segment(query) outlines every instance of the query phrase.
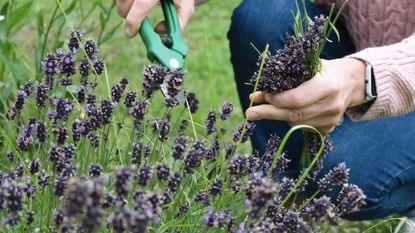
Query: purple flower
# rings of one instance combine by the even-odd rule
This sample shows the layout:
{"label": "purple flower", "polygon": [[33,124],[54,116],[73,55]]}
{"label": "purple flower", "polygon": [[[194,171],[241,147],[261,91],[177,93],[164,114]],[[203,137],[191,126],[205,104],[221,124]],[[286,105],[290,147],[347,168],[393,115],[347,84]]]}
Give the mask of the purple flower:
{"label": "purple flower", "polygon": [[39,171],[40,169],[40,163],[38,159],[35,159],[31,161],[29,165],[29,170],[32,175],[33,175]]}
{"label": "purple flower", "polygon": [[197,98],[195,93],[191,92],[188,92],[186,98],[186,102],[184,104],[185,108],[189,107],[187,106],[189,105],[191,114],[192,113],[196,113],[199,108],[199,100]]}
{"label": "purple flower", "polygon": [[211,185],[209,188],[209,191],[211,195],[216,196],[221,194],[222,192],[222,183],[223,183],[221,178],[217,178]]}
{"label": "purple flower", "polygon": [[134,104],[136,100],[137,93],[134,91],[130,91],[126,94],[125,98],[124,105],[128,108],[132,107]]}
{"label": "purple flower", "polygon": [[59,226],[60,225],[62,224],[64,219],[64,215],[62,211],[57,209],[54,209],[53,211],[53,215],[54,223]]}
{"label": "purple flower", "polygon": [[73,53],[69,53],[65,55],[64,55],[61,61],[60,62],[60,73],[68,77],[72,76],[72,75],[76,74],[76,58],[74,54]]}
{"label": "purple flower", "polygon": [[[58,59],[55,55],[51,54],[48,54],[42,63],[42,68],[45,73],[47,80],[50,80],[58,73],[59,69],[59,63]],[[50,85],[52,83],[46,83]]]}
{"label": "purple flower", "polygon": [[68,117],[70,113],[73,109],[73,103],[71,100],[67,99],[60,98],[52,101],[52,106],[53,104],[56,108],[56,113],[54,114],[52,119],[58,120],[57,119],[67,120]]}
{"label": "purple flower", "polygon": [[214,215],[214,208],[210,208],[207,212],[204,217],[204,222],[208,227],[212,227],[218,225],[219,221],[218,217],[215,213]]}
{"label": "purple flower", "polygon": [[343,184],[343,186],[337,198],[337,200],[339,204],[339,208],[342,214],[348,214],[353,213],[359,211],[360,207],[364,206],[366,203],[366,196],[363,192],[358,186],[351,184]]}
{"label": "purple flower", "polygon": [[110,120],[112,116],[113,112],[113,106],[111,102],[109,100],[105,99],[101,101],[101,106],[102,120],[102,124],[105,125],[109,124],[111,122]]}
{"label": "purple flower", "polygon": [[251,172],[255,172],[259,166],[259,159],[256,157],[248,155],[241,155],[235,154],[233,158],[230,161],[228,167],[228,171],[231,175],[235,175],[238,177],[249,175]]}
{"label": "purple flower", "polygon": [[189,205],[190,204],[186,203],[184,204],[180,207],[178,212],[178,216],[180,216],[184,214],[188,211],[189,207]]}
{"label": "purple flower", "polygon": [[223,103],[222,107],[219,109],[219,113],[221,120],[225,120],[229,119],[230,115],[234,109],[234,107],[230,101],[226,100]]}
{"label": "purple flower", "polygon": [[248,210],[250,217],[257,218],[263,215],[268,206],[272,204],[274,197],[277,193],[277,190],[272,181],[265,179],[258,178],[252,177],[248,183],[248,187],[246,191],[247,197],[249,198],[250,204]]}
{"label": "purple flower", "polygon": [[170,132],[170,118],[168,115],[164,120],[162,124],[160,129],[159,140],[162,142],[164,142],[168,140],[168,136]]}
{"label": "purple flower", "polygon": [[101,165],[97,164],[91,164],[89,168],[89,172],[90,176],[95,177],[99,177],[101,175],[102,167]]}
{"label": "purple flower", "polygon": [[72,125],[73,139],[73,140],[75,143],[79,141],[82,138],[80,137],[84,137],[87,135],[88,129],[87,131],[87,126],[85,120],[82,118],[78,118],[80,119],[75,119]]}
{"label": "purple flower", "polygon": [[342,162],[336,167],[335,167],[328,172],[325,176],[318,181],[319,189],[323,191],[323,192],[327,192],[332,190],[332,188],[338,185],[342,185],[347,183],[349,179],[349,170],[344,162]]}
{"label": "purple flower", "polygon": [[30,211],[27,211],[26,216],[26,221],[28,225],[31,225],[34,221],[34,212]]}
{"label": "purple flower", "polygon": [[4,182],[2,186],[3,190],[4,206],[7,208],[9,212],[16,213],[22,210],[23,208],[23,194],[24,188],[22,185],[14,183],[10,183],[6,184]]}
{"label": "purple flower", "polygon": [[143,146],[141,142],[136,142],[138,143],[133,144],[131,150],[129,154],[131,156],[132,160],[131,163],[139,165],[141,163],[141,159],[143,151]]}
{"label": "purple flower", "polygon": [[134,117],[136,121],[140,121],[141,122],[144,118],[144,116],[146,112],[148,106],[148,102],[144,100],[139,100],[135,102],[132,108],[129,109],[129,113]]}
{"label": "purple flower", "polygon": [[112,100],[113,102],[117,103],[121,102],[120,101],[123,93],[125,90],[127,82],[128,83],[127,79],[122,79],[120,83],[118,83],[111,88],[111,92]]}
{"label": "purple flower", "polygon": [[168,183],[169,189],[171,192],[175,192],[177,191],[181,181],[181,177],[179,172],[175,172],[172,176],[169,177],[169,179]]}
{"label": "purple flower", "polygon": [[326,196],[322,196],[322,197],[314,199],[312,204],[307,212],[311,218],[315,221],[319,221],[324,219],[325,217],[334,216],[335,214],[334,210],[334,206],[331,202],[330,198]]}
{"label": "purple flower", "polygon": [[80,30],[72,29],[71,32],[71,36],[69,40],[68,45],[69,48],[72,53],[76,53],[76,52],[79,48],[80,47],[79,42],[82,40],[84,32]]}
{"label": "purple flower", "polygon": [[255,129],[255,124],[250,122],[247,122],[245,128],[243,128],[243,125],[239,126],[237,130],[235,130],[232,132],[233,140],[234,142],[238,142],[240,139],[242,143],[246,142],[253,133]]}
{"label": "purple flower", "polygon": [[22,130],[16,141],[17,145],[21,151],[26,151],[30,148],[28,147],[34,143],[34,139],[33,139],[35,132],[35,124],[30,124],[30,123],[27,125],[22,125],[21,128]]}
{"label": "purple flower", "polygon": [[[317,134],[311,133],[307,133],[306,132],[305,137],[308,142],[308,155],[312,161],[317,155],[318,150],[319,151],[321,144],[321,140],[319,135]],[[331,139],[329,135],[325,135],[324,138],[324,148],[315,165],[313,169],[315,173],[318,173],[323,167],[323,162],[325,157],[332,151],[333,151],[333,144]]]}
{"label": "purple flower", "polygon": [[28,97],[28,93],[23,90],[18,90],[16,96],[15,100],[14,109],[17,113],[21,113],[22,110],[26,100]]}
{"label": "purple flower", "polygon": [[157,165],[156,169],[156,173],[158,178],[160,182],[167,180],[170,174],[170,167],[166,164],[165,163]]}
{"label": "purple flower", "polygon": [[122,198],[126,197],[131,190],[132,189],[131,180],[130,182],[131,174],[132,170],[128,167],[122,167],[118,169],[117,168],[114,187],[116,192],[120,198]]}
{"label": "purple flower", "polygon": [[205,151],[205,146],[203,141],[197,141],[193,143],[192,147],[184,160],[184,169],[187,174],[193,173],[194,169],[198,168],[200,166],[202,158],[204,157]]}
{"label": "purple flower", "polygon": [[47,93],[49,89],[47,85],[43,84],[45,83],[43,82],[37,87],[36,102],[37,107],[41,108],[45,107],[46,99],[47,101],[48,97]]}
{"label": "purple flower", "polygon": [[205,125],[207,129],[207,134],[209,135],[217,131],[216,122],[216,115],[215,111],[210,110],[208,113],[207,120],[206,118]]}
{"label": "purple flower", "polygon": [[96,59],[96,60],[93,65],[95,72],[97,75],[101,75],[103,73],[105,66],[104,61],[101,59]]}
{"label": "purple flower", "polygon": [[82,59],[79,66],[79,72],[81,76],[81,77],[85,78],[89,76],[90,67],[88,59],[86,57]]}
{"label": "purple flower", "polygon": [[38,184],[39,186],[42,190],[42,192],[48,183],[50,175],[49,177],[49,175],[46,171],[42,170],[38,177]]}
{"label": "purple flower", "polygon": [[86,40],[84,47],[86,54],[91,60],[95,60],[97,54],[99,49],[99,47],[96,43],[96,42],[90,39]]}
{"label": "purple flower", "polygon": [[144,186],[148,184],[151,180],[152,175],[152,171],[151,167],[145,164],[139,170],[135,177],[137,181],[139,184]]}
{"label": "purple flower", "polygon": [[57,139],[58,144],[64,144],[65,142],[68,137],[68,133],[66,128],[62,127],[58,127],[53,129],[53,133],[54,133]]}
{"label": "purple flower", "polygon": [[12,163],[15,157],[16,156],[14,152],[8,152],[7,151],[6,156]]}
{"label": "purple flower", "polygon": [[166,82],[167,86],[167,90],[168,94],[171,98],[175,98],[179,93],[182,89],[184,80],[184,72],[181,70],[169,70],[168,73]]}
{"label": "purple flower", "polygon": [[179,135],[175,140],[174,145],[172,149],[172,155],[175,160],[179,160],[182,159],[182,158],[187,146],[188,138],[185,136]]}
{"label": "purple flower", "polygon": [[90,132],[87,136],[88,139],[90,140],[91,144],[94,148],[98,148],[100,140],[99,136],[94,132]]}
{"label": "purple flower", "polygon": [[42,144],[46,143],[47,139],[47,127],[45,123],[41,121],[38,121],[36,127],[36,135],[40,143],[41,142]]}
{"label": "purple flower", "polygon": [[153,92],[159,89],[161,84],[163,83],[167,75],[167,70],[165,67],[158,64],[154,64],[149,66],[145,67],[143,74],[144,75],[143,88],[143,96],[147,98],[149,98],[152,96]]}
{"label": "purple flower", "polygon": [[202,190],[196,194],[195,201],[198,202],[202,203],[203,205],[208,206],[210,205],[210,201],[209,196],[206,190]]}

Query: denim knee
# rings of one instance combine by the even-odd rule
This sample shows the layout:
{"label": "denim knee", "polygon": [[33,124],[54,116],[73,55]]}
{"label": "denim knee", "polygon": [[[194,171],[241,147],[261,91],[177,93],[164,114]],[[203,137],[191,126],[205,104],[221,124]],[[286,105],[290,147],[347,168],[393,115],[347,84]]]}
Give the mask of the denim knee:
{"label": "denim knee", "polygon": [[[398,153],[398,151],[392,158],[385,156],[373,154],[362,156],[347,155],[348,159],[336,153],[329,155],[325,162],[326,167],[322,173],[323,174],[327,173],[327,170],[341,162],[346,161],[350,170],[350,183],[358,185],[364,192],[367,197],[367,204],[361,208],[360,212],[344,216],[344,218],[351,220],[362,220],[382,218],[394,214],[399,214],[409,216],[413,216],[415,208],[415,154]],[[335,200],[339,190],[338,189],[329,194]],[[352,159],[356,163],[351,163]]]}
{"label": "denim knee", "polygon": [[245,0],[234,10],[228,37],[231,44],[239,45],[238,50],[242,52],[252,51],[256,53],[256,58],[258,55],[252,45],[256,47],[261,51],[268,42],[273,50],[282,48],[286,39],[286,33],[289,33],[293,31],[293,17],[290,11],[295,10],[294,0]]}

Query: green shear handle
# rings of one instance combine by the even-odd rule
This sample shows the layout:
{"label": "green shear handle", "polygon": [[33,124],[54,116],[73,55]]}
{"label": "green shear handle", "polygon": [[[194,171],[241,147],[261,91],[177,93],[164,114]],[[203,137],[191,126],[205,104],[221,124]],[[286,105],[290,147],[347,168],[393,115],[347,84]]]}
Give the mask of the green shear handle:
{"label": "green shear handle", "polygon": [[188,52],[188,47],[183,40],[181,32],[180,24],[177,15],[176,8],[172,0],[161,0],[161,3],[166,24],[168,33],[167,37],[164,44],[159,34],[155,32],[152,25],[147,17],[143,21],[139,32],[147,49],[147,55],[149,60],[153,62],[155,61],[171,69],[182,69],[183,67],[184,59]]}

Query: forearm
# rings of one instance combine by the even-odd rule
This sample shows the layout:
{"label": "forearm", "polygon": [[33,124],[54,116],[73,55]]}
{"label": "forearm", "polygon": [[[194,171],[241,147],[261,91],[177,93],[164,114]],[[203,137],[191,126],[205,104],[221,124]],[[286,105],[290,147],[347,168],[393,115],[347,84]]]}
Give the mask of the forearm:
{"label": "forearm", "polygon": [[369,108],[365,109],[360,106],[348,109],[347,114],[355,120],[360,120],[369,119],[399,115],[415,110],[415,33],[413,35],[399,43],[387,46],[374,48],[368,48],[348,57],[360,59],[368,62],[373,65],[377,94],[377,98]]}

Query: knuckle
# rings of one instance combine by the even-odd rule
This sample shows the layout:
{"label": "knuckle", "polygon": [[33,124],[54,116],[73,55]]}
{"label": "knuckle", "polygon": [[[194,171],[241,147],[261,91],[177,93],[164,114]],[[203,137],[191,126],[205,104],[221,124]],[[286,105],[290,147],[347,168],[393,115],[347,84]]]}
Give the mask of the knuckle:
{"label": "knuckle", "polygon": [[299,110],[297,110],[293,109],[295,110],[290,110],[289,113],[289,117],[288,115],[289,119],[288,120],[293,123],[297,122],[302,121],[303,117],[304,119],[303,112]]}
{"label": "knuckle", "polygon": [[303,107],[305,100],[303,96],[303,95],[297,93],[295,94],[294,94],[290,97],[291,99],[292,106],[295,107],[300,108],[298,107]]}
{"label": "knuckle", "polygon": [[337,102],[334,102],[331,108],[331,113],[335,114],[339,114],[343,113],[343,104],[339,101],[335,101]]}
{"label": "knuckle", "polygon": [[332,83],[329,87],[328,91],[329,95],[330,95],[334,96],[339,94],[341,90],[340,86],[336,83]]}

